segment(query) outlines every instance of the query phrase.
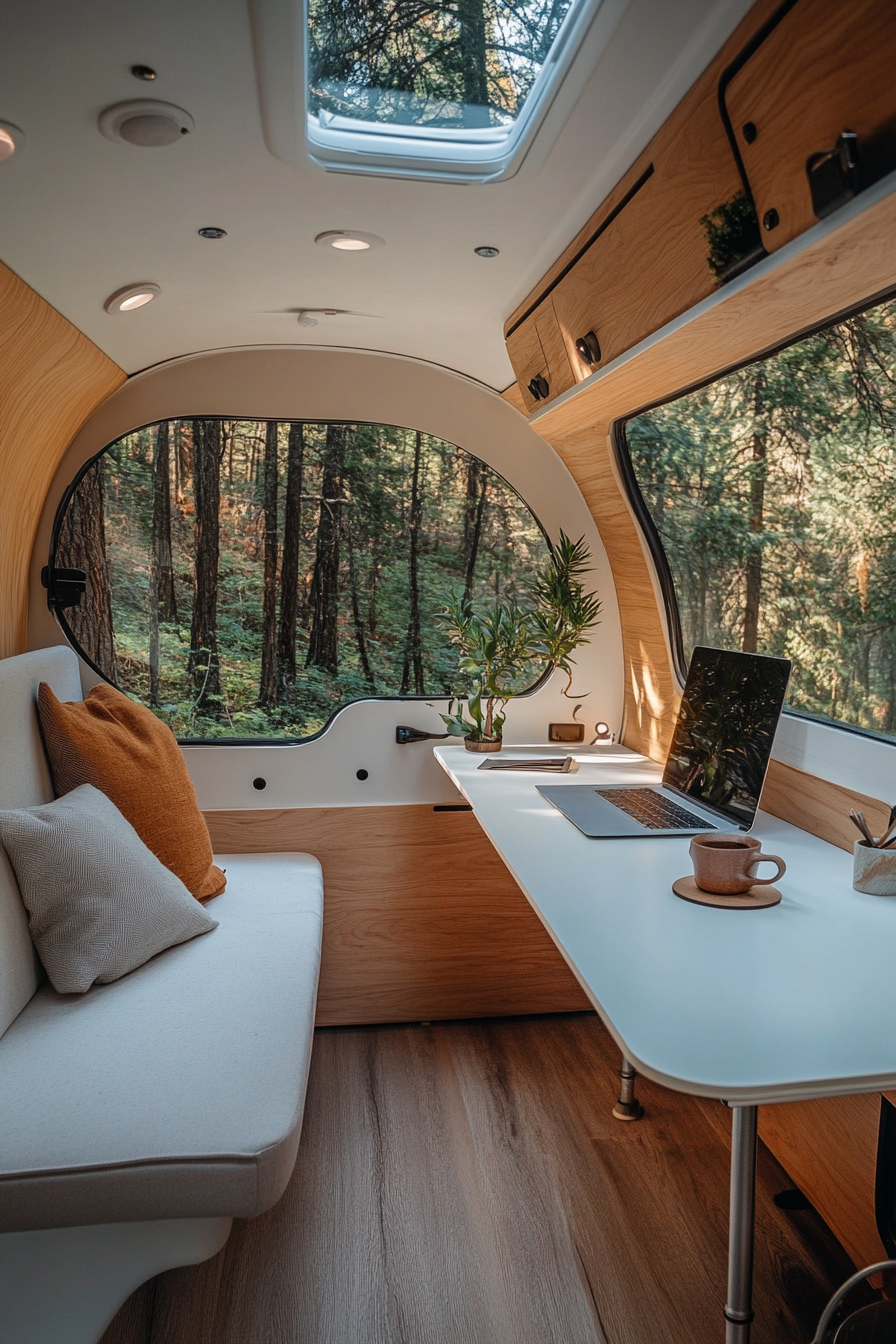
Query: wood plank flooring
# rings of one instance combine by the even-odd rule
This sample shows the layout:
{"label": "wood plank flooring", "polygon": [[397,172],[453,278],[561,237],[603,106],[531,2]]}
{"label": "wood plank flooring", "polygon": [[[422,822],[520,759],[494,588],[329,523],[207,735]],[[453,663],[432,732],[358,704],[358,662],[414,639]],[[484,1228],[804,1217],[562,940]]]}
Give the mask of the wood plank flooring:
{"label": "wood plank flooring", "polygon": [[[204,1265],[169,1272],[146,1284],[129,1299],[104,1336],[103,1344],[715,1344],[723,1339],[730,1114],[721,1104],[687,1097],[639,1081],[646,1120],[624,1125],[610,1117],[619,1055],[595,1015],[584,1014],[407,1026],[324,1029],[317,1032],[301,1148],[294,1178],[279,1205],[258,1220],[238,1222],[224,1251]],[[816,1213],[779,1211],[771,1197],[791,1183],[767,1150],[760,1148],[754,1344],[793,1344],[810,1339],[824,1302],[853,1266]]]}

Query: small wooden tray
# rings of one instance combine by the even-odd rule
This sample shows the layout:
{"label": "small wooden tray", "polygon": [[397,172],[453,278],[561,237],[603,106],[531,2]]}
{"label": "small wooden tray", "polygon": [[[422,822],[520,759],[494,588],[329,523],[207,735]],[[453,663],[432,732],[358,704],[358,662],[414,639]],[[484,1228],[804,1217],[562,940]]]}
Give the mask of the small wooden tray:
{"label": "small wooden tray", "polygon": [[717,894],[706,892],[698,887],[693,876],[689,875],[678,879],[673,883],[672,890],[679,897],[690,902],[708,906],[733,909],[757,909],[766,908],[779,904],[782,898],[780,891],[770,885],[755,885],[744,894],[730,895]]}

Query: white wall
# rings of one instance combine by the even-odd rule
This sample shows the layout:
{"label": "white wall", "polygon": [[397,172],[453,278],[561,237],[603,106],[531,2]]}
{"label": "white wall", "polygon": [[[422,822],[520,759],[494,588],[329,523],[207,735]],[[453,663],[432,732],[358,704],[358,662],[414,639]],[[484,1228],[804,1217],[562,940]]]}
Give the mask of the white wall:
{"label": "white wall", "polygon": [[[576,692],[589,692],[580,716],[589,726],[601,718],[619,733],[623,707],[623,667],[621,626],[612,575],[599,534],[575,482],[557,454],[506,401],[476,382],[435,366],[402,357],[354,351],[284,347],[255,347],[207,352],[168,362],[134,376],[95,413],[73,442],[58,471],[46,501],[33,557],[30,600],[29,649],[64,642],[39,581],[40,567],[46,563],[53,520],[65,488],[85,461],[124,433],[163,418],[220,416],[256,419],[358,420],[407,426],[442,438],[474,453],[503,476],[534,511],[553,539],[562,527],[571,537],[585,536],[594,557],[593,583],[603,602],[601,623],[577,660]],[[320,739],[300,745],[188,748],[184,752],[204,808],[327,806],[451,801],[455,794],[425,744],[397,747],[393,731],[399,722],[439,732],[438,701],[363,701],[344,708]],[[505,733],[508,742],[546,742],[549,720],[570,720],[572,705],[560,695],[564,678],[553,677],[547,685],[510,705]],[[263,792],[252,787],[255,777],[268,781]],[[358,768],[369,771],[364,783],[356,778]]]}

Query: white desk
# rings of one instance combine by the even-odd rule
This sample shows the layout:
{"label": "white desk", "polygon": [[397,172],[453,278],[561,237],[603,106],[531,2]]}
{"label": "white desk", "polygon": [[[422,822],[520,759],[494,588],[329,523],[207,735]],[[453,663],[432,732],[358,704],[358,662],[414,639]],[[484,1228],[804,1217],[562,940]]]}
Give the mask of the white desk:
{"label": "white desk", "polygon": [[[452,744],[434,751],[531,902],[624,1055],[649,1078],[678,1091],[726,1100],[733,1108],[732,1195],[727,1344],[745,1344],[750,1337],[756,1104],[894,1088],[896,1071],[896,902],[852,891],[852,855],[761,812],[752,833],[788,863],[779,906],[744,912],[698,906],[679,899],[670,891],[673,880],[692,871],[686,838],[589,840],[536,792],[536,784],[654,783],[662,773],[655,764],[623,748],[597,748],[600,754],[571,752],[581,763],[577,774],[566,776],[478,771],[483,758]],[[507,748],[503,757],[561,754],[557,748]]]}

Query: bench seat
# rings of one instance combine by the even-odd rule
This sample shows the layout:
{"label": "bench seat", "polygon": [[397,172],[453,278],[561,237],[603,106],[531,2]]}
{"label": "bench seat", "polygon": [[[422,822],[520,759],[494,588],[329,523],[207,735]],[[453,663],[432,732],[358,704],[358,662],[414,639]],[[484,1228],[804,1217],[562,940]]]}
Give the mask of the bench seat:
{"label": "bench seat", "polygon": [[319,863],[305,854],[221,856],[216,862],[227,869],[228,887],[209,907],[220,926],[210,934],[165,951],[123,979],[76,996],[60,996],[45,982],[0,1039],[0,1231],[200,1216],[253,1216],[273,1206],[285,1187],[295,1163],[310,1058],[320,950],[323,893]]}

